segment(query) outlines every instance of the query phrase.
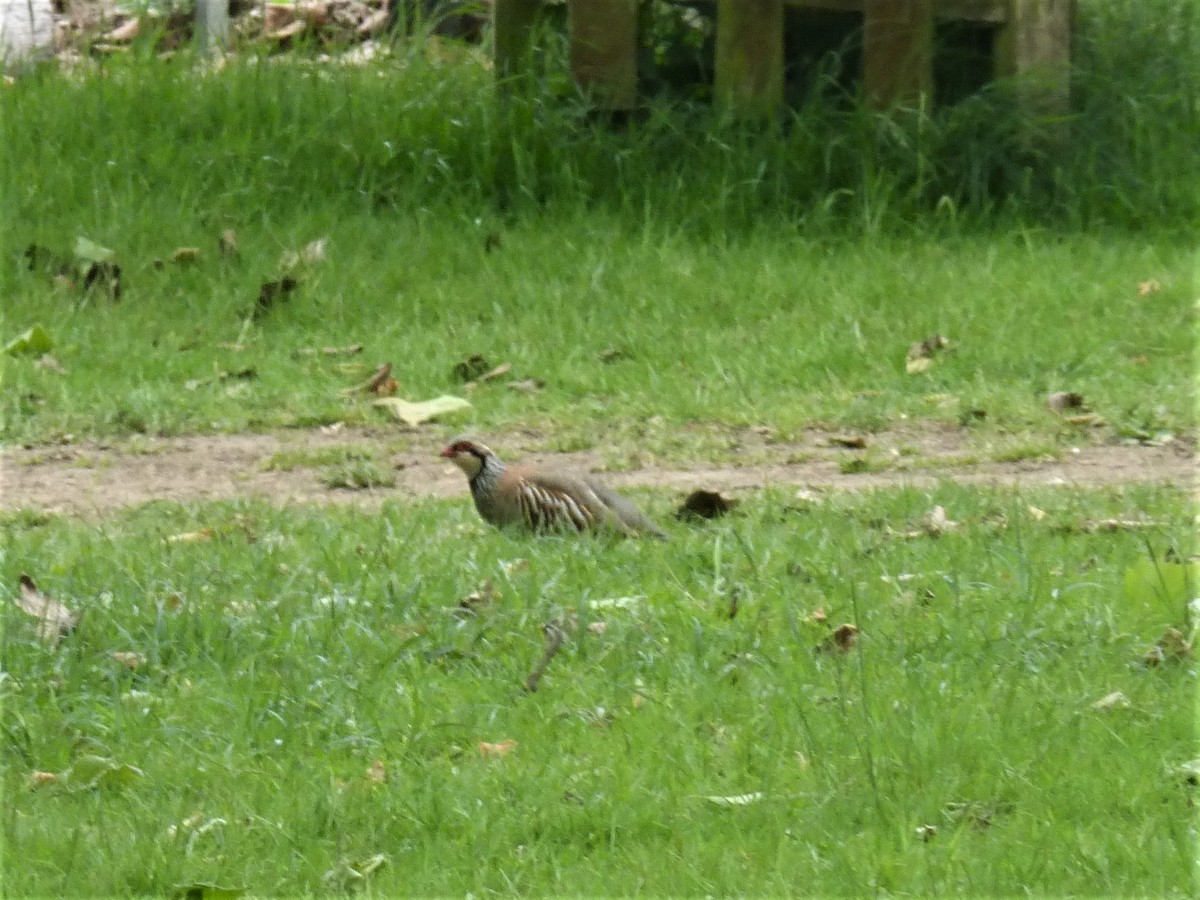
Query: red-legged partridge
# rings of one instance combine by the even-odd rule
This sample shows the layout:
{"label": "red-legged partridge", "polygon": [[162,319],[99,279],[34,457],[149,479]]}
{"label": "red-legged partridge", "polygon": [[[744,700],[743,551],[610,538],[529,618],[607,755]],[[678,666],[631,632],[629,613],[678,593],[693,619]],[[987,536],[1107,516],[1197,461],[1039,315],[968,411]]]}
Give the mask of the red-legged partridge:
{"label": "red-legged partridge", "polygon": [[467,476],[476,508],[484,520],[499,527],[516,526],[535,531],[573,530],[609,531],[631,536],[645,534],[664,539],[668,536],[631,502],[589,476],[542,469],[529,465],[505,465],[487,445],[468,438],[457,438],[443,449],[441,455],[455,463]]}

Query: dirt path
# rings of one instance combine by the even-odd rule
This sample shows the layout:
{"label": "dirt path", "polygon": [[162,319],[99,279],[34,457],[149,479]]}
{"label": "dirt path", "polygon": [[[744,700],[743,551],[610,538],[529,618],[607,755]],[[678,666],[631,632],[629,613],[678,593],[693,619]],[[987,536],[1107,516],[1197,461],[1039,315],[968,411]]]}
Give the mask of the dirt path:
{"label": "dirt path", "polygon": [[[397,435],[377,432],[312,430],[274,433],[159,438],[109,443],[80,443],[57,447],[5,448],[0,471],[0,510],[30,508],[90,518],[152,500],[184,501],[260,497],[276,502],[333,502],[377,506],[388,498],[465,496],[466,486],[460,472],[437,457],[439,435],[415,436],[408,450],[395,450]],[[851,474],[842,471],[842,463],[856,452],[831,445],[827,432],[814,431],[786,444],[774,444],[750,432],[742,434],[754,464],[739,466],[703,464],[666,467],[653,465],[605,474],[613,486],[662,488],[680,493],[698,487],[733,491],[783,484],[835,490],[853,490],[905,484],[922,486],[947,478],[958,482],[1010,485],[1072,485],[1082,487],[1154,482],[1193,487],[1196,460],[1191,445],[1177,442],[1166,446],[1096,445],[1066,451],[1060,458],[1011,462],[971,462],[984,456],[963,429],[930,426],[870,435],[871,459],[886,461],[887,469]],[[396,482],[393,488],[353,491],[325,486],[320,467],[300,466],[289,471],[269,470],[265,463],[280,452],[305,455],[342,447],[371,449],[382,468],[391,467]],[[601,457],[592,451],[565,454],[533,453],[532,458],[581,470],[603,469]],[[530,445],[529,438],[510,435],[493,439],[497,449]]]}

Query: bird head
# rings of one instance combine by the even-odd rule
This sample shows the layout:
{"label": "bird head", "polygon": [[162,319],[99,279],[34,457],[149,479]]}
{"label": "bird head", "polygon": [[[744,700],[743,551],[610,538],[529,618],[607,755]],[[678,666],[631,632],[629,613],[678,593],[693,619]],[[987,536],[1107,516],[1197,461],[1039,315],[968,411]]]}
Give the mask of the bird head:
{"label": "bird head", "polygon": [[480,472],[488,458],[494,456],[490,448],[475,440],[464,437],[459,437],[450,442],[441,452],[440,456],[449,459],[463,471],[469,479],[474,479]]}

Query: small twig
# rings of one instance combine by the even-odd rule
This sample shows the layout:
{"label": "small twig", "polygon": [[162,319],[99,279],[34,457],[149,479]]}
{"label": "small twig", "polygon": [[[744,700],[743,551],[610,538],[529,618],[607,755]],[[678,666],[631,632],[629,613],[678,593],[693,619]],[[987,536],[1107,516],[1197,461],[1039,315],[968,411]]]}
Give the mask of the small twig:
{"label": "small twig", "polygon": [[546,639],[546,648],[534,668],[527,677],[525,683],[526,690],[530,692],[536,692],[543,674],[551,661],[561,648],[566,636],[566,632],[563,626],[557,622],[549,622],[542,628]]}

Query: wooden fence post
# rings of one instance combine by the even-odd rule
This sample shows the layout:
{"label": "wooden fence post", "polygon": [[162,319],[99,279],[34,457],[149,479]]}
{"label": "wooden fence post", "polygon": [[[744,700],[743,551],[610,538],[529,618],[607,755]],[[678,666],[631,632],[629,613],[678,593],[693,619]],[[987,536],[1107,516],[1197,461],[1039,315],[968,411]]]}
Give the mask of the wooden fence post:
{"label": "wooden fence post", "polygon": [[1065,115],[1070,109],[1070,76],[1071,34],[1075,0],[1010,0],[1009,15],[997,34],[995,48],[995,73],[997,77],[1028,76],[1035,81],[1020,88],[1020,103],[1030,111],[1046,115]]}
{"label": "wooden fence post", "polygon": [[933,21],[933,0],[866,0],[864,7],[864,81],[868,99],[875,106],[885,108],[898,104],[917,104],[922,95],[930,96],[932,91]]}
{"label": "wooden fence post", "polygon": [[227,46],[229,15],[229,0],[196,0],[195,32],[200,45],[205,50],[223,49]]}
{"label": "wooden fence post", "polygon": [[783,39],[784,23],[783,0],[719,0],[717,10],[716,56],[715,67],[715,92],[717,99],[737,115],[748,118],[770,117],[782,103],[784,94],[784,64]]}
{"label": "wooden fence post", "polygon": [[568,5],[570,67],[576,84],[600,106],[612,110],[631,110],[637,105],[637,0],[569,0]]}
{"label": "wooden fence post", "polygon": [[522,64],[526,62],[531,49],[534,30],[542,5],[542,0],[493,0],[494,63],[496,75],[503,77],[520,72]]}

